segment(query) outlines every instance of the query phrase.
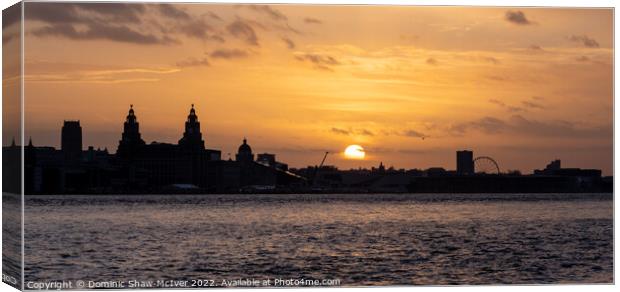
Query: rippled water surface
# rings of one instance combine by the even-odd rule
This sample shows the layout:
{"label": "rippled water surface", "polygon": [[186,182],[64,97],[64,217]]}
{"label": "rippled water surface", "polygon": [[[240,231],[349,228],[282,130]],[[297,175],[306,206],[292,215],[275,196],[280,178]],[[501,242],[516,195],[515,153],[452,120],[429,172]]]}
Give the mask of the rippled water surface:
{"label": "rippled water surface", "polygon": [[27,196],[25,222],[25,281],[79,280],[110,281],[120,280],[273,278],[340,279],[343,286],[372,285],[527,283],[608,283],[613,281],[612,242],[613,203],[611,194],[499,195],[370,195],[250,195],[154,196]]}

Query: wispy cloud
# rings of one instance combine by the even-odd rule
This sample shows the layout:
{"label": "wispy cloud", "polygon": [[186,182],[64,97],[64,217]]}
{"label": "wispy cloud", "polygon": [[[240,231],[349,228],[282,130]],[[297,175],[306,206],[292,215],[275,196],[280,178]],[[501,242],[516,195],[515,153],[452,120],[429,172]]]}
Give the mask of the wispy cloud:
{"label": "wispy cloud", "polygon": [[534,23],[528,19],[527,18],[525,14],[521,11],[512,11],[510,10],[505,13],[505,20],[514,24],[521,25],[530,25]]}
{"label": "wispy cloud", "polygon": [[188,37],[203,40],[214,39],[221,40],[221,36],[214,35],[210,34],[215,30],[203,19],[190,19],[183,22],[177,22],[174,30],[179,32],[183,34]]}
{"label": "wispy cloud", "polygon": [[531,101],[529,101],[525,100],[527,101],[522,101],[521,104],[525,107],[533,109],[546,109],[546,107],[539,103]]}
{"label": "wispy cloud", "polygon": [[259,46],[258,39],[257,35],[254,29],[247,23],[240,19],[238,19],[228,25],[227,28],[228,32],[232,35],[243,40],[248,44],[255,46]]}
{"label": "wispy cloud", "polygon": [[495,65],[497,65],[501,63],[501,61],[495,57],[482,55],[476,55],[460,54],[456,56],[459,59],[464,60],[472,62],[485,63],[489,63]]}
{"label": "wispy cloud", "polygon": [[206,13],[202,15],[204,16],[208,16],[208,17],[219,21],[223,21],[223,19],[217,14],[211,11],[209,11],[207,12]]}
{"label": "wispy cloud", "polygon": [[333,57],[329,55],[318,54],[312,53],[304,53],[302,54],[298,54],[294,57],[300,61],[306,61],[312,63],[316,69],[326,70],[329,71],[333,71],[330,66],[340,65],[341,63]]}
{"label": "wispy cloud", "polygon": [[371,131],[367,129],[344,129],[335,127],[331,127],[330,132],[331,132],[338,135],[345,135],[347,136],[351,135],[368,136],[374,136],[375,134]]}
{"label": "wispy cloud", "polygon": [[287,21],[288,19],[289,18],[280,11],[268,5],[243,5],[243,7],[246,7],[250,9],[265,15],[276,21]]}
{"label": "wispy cloud", "polygon": [[281,38],[283,42],[287,45],[288,49],[295,49],[296,45],[292,40],[286,37],[283,37]]}
{"label": "wispy cloud", "polygon": [[210,66],[210,64],[209,60],[205,57],[201,58],[190,58],[183,60],[179,61],[176,65],[183,68],[188,67],[197,67]]}
{"label": "wispy cloud", "polygon": [[568,39],[573,42],[577,42],[580,43],[585,47],[592,48],[596,48],[600,47],[599,43],[594,39],[585,35],[571,35]]}
{"label": "wispy cloud", "polygon": [[[147,11],[147,5],[135,3],[130,4],[118,3],[88,3],[84,4],[74,3],[31,3],[25,11],[26,20],[34,21],[44,25],[33,29],[32,34],[39,37],[62,37],[74,40],[104,40],[145,45],[158,44],[167,44],[180,43],[174,38],[167,35],[143,31],[137,28],[143,26],[143,18]],[[170,9],[164,8],[165,13],[172,13]]]}
{"label": "wispy cloud", "polygon": [[341,135],[349,135],[350,133],[349,131],[344,129],[332,127],[332,128],[329,130],[333,133]]}
{"label": "wispy cloud", "polygon": [[521,107],[508,105],[507,104],[499,100],[495,99],[490,99],[489,102],[497,105],[509,111],[510,112],[521,112],[525,110]]}
{"label": "wispy cloud", "polygon": [[423,133],[419,131],[411,129],[410,129],[403,132],[403,136],[417,138],[427,138],[427,136]]}
{"label": "wispy cloud", "polygon": [[217,49],[210,53],[210,57],[215,58],[225,59],[244,58],[248,57],[248,52],[243,50],[237,49]]}
{"label": "wispy cloud", "polygon": [[540,137],[586,138],[602,138],[609,137],[612,132],[611,125],[593,126],[580,126],[573,122],[558,120],[546,121],[530,119],[524,117],[520,115],[514,115],[506,120],[488,116],[472,121],[456,124],[450,127],[449,131],[456,134],[463,134],[472,130],[476,130],[489,135],[502,134],[516,134],[525,136]]}
{"label": "wispy cloud", "polygon": [[160,13],[165,16],[170,18],[177,19],[189,20],[191,17],[186,11],[174,5],[170,4],[160,4],[156,7],[158,7]]}
{"label": "wispy cloud", "polygon": [[110,40],[114,41],[145,45],[152,44],[171,44],[178,43],[178,41],[167,36],[159,37],[152,34],[148,34],[142,33],[125,26],[114,26],[97,23],[91,23],[86,30],[78,30],[73,26],[69,24],[55,24],[36,29],[32,33],[36,36],[44,37],[47,36],[58,36],[76,40]]}
{"label": "wispy cloud", "polygon": [[544,50],[541,46],[537,45],[530,45],[528,49],[534,51],[544,51]]}
{"label": "wispy cloud", "polygon": [[118,42],[148,45],[156,45],[181,44],[181,36],[203,40],[213,40],[223,42],[223,37],[207,22],[208,16],[193,16],[180,5],[172,4],[104,3],[31,3],[26,11],[26,19],[34,21],[37,25],[28,33],[38,37],[61,37],[76,40],[108,40]]}
{"label": "wispy cloud", "polygon": [[112,84],[117,83],[152,82],[161,80],[157,76],[179,72],[179,68],[116,68],[112,69],[77,70],[73,71],[69,70],[60,70],[63,72],[40,72],[24,76],[25,80],[30,82],[47,83],[108,83]]}
{"label": "wispy cloud", "polygon": [[315,18],[310,17],[306,17],[305,19],[304,17],[304,22],[308,24],[321,24],[324,23],[320,20]]}

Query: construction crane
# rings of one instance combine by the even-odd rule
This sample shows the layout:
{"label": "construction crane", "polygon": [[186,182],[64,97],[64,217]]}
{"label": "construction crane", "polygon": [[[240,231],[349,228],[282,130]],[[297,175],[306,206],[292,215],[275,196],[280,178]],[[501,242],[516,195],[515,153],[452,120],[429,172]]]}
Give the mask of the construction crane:
{"label": "construction crane", "polygon": [[325,161],[327,156],[329,153],[330,152],[326,151],[322,160],[320,164],[316,170],[313,177],[311,185],[314,186],[316,182],[317,177],[318,179],[318,174],[320,170],[324,164]]}

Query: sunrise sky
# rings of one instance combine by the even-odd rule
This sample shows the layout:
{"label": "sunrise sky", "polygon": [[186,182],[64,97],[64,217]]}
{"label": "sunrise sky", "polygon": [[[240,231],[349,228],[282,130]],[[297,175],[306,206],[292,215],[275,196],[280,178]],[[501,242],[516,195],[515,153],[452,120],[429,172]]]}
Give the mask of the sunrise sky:
{"label": "sunrise sky", "polygon": [[344,168],[377,166],[379,162],[401,168],[455,167],[455,150],[472,149],[475,156],[492,156],[503,170],[519,169],[526,173],[545,166],[551,159],[562,159],[564,167],[600,168],[607,175],[612,173],[613,40],[612,35],[613,9],[505,8],[281,5],[261,6],[221,5],[65,4],[25,3],[25,136],[32,136],[35,145],[60,146],[60,129],[65,118],[81,120],[85,145],[116,150],[129,104],[134,104],[144,141],[178,142],[191,104],[195,103],[207,148],[222,150],[223,159],[234,153],[245,136],[255,153],[276,153],[279,160],[295,167],[319,164],[324,151],[340,153],[350,144],[360,144],[366,152],[365,160],[348,160],[339,154],[329,155],[326,163]]}

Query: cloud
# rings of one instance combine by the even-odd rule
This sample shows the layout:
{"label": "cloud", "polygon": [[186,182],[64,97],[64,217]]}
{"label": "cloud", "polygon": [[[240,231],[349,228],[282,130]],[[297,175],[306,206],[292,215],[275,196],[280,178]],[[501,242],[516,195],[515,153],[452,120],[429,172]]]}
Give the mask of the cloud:
{"label": "cloud", "polygon": [[282,41],[286,44],[289,49],[295,49],[296,45],[292,40],[286,37],[281,37]]}
{"label": "cloud", "polygon": [[567,38],[573,42],[578,42],[583,44],[583,46],[590,48],[597,48],[600,46],[598,42],[594,39],[589,37],[586,35],[580,35],[582,36],[577,35],[573,35]]}
{"label": "cloud", "polygon": [[496,65],[502,63],[497,58],[489,56],[469,55],[460,55],[462,56],[458,56],[458,58],[469,61],[473,62],[490,63]]}
{"label": "cloud", "polygon": [[368,136],[374,136],[374,133],[372,131],[365,129],[358,129],[356,133],[359,135]]}
{"label": "cloud", "polygon": [[238,19],[228,25],[227,29],[229,33],[238,38],[243,39],[247,43],[254,46],[259,46],[258,39],[256,33],[252,27],[241,19]]}
{"label": "cloud", "polygon": [[294,57],[300,61],[306,61],[314,64],[315,68],[321,70],[334,71],[329,67],[342,64],[333,57],[328,55],[324,55],[311,53],[306,53],[304,54],[299,54]]}
{"label": "cloud", "polygon": [[176,65],[183,68],[188,67],[196,67],[211,66],[209,61],[206,57],[198,59],[196,58],[189,58],[185,60],[179,61]]}
{"label": "cloud", "polygon": [[178,8],[174,5],[170,4],[159,4],[158,7],[159,12],[163,15],[170,18],[175,19],[189,20],[191,18],[189,14],[185,11],[182,9]]}
{"label": "cloud", "polygon": [[321,24],[324,23],[320,20],[315,18],[307,17],[305,19],[304,17],[304,22],[308,24]]}
{"label": "cloud", "polygon": [[333,127],[333,128],[330,129],[331,132],[336,134],[343,135],[349,135],[350,133],[350,131],[343,129]]}
{"label": "cloud", "polygon": [[131,4],[117,3],[89,3],[85,4],[71,3],[31,3],[25,11],[25,16],[27,20],[43,23],[29,32],[38,37],[62,37],[74,40],[104,40],[145,45],[154,44],[167,44],[180,43],[176,39],[165,34],[157,34],[138,30],[147,27],[143,21],[144,15],[148,13],[146,5],[135,3]]}
{"label": "cloud", "polygon": [[473,129],[478,130],[484,133],[489,134],[493,134],[502,133],[507,127],[505,122],[499,119],[492,117],[484,117],[477,120],[472,121],[464,123],[457,124],[450,127],[450,131],[454,133],[463,134]]}
{"label": "cloud", "polygon": [[580,137],[584,138],[589,137],[603,137],[608,138],[612,136],[612,130],[611,125],[587,127],[578,127],[575,123],[567,121],[544,121],[530,120],[518,115],[511,117],[510,122],[511,131],[530,135],[550,137]]}
{"label": "cloud", "polygon": [[414,130],[411,129],[406,131],[403,134],[403,136],[417,138],[425,138],[427,137],[424,133]]}
{"label": "cloud", "polygon": [[541,54],[548,53],[551,52],[544,49],[544,48],[539,45],[533,44],[532,43],[525,51],[525,53],[532,54]]}
{"label": "cloud", "polygon": [[490,99],[489,102],[497,105],[509,111],[510,112],[519,112],[524,111],[524,109],[520,107],[508,105],[505,103],[499,100],[495,99]]}
{"label": "cloud", "polygon": [[244,20],[247,24],[252,26],[267,30],[273,30],[285,32],[289,33],[291,32],[300,35],[304,34],[302,32],[292,27],[288,22],[288,18],[285,14],[273,7],[268,5],[259,5],[253,4],[251,5],[238,5],[235,7],[246,8],[255,12],[259,14],[267,16],[270,21],[264,21],[260,22],[257,20]]}
{"label": "cloud", "polygon": [[559,120],[545,121],[528,119],[520,115],[513,115],[507,120],[503,120],[493,117],[485,117],[472,121],[453,125],[449,130],[455,134],[463,134],[472,130],[476,130],[489,135],[508,133],[509,134],[516,134],[525,136],[544,137],[575,138],[608,138],[612,136],[613,131],[610,125],[582,127],[579,127],[577,123]]}
{"label": "cloud", "polygon": [[137,23],[141,23],[141,16],[146,12],[146,6],[138,3],[133,4],[117,3],[89,3],[85,4],[71,3],[30,3],[25,11],[25,17],[29,20],[35,20],[50,23],[76,24],[81,23],[89,23],[99,21],[112,22],[118,24]]}
{"label": "cloud", "polygon": [[244,7],[246,7],[250,9],[263,14],[266,15],[272,19],[276,21],[286,21],[288,20],[287,16],[283,14],[283,13],[276,9],[275,9],[268,5],[244,5]]}
{"label": "cloud", "polygon": [[228,59],[241,58],[245,58],[249,55],[246,51],[238,49],[217,49],[210,53],[210,57],[215,58]]}
{"label": "cloud", "polygon": [[438,65],[438,61],[436,59],[432,58],[428,58],[427,60],[426,58],[426,63],[430,65]]}
{"label": "cloud", "polygon": [[32,20],[41,21],[47,23],[76,23],[88,20],[80,15],[76,4],[66,3],[32,3],[24,12],[26,20]]}
{"label": "cloud", "polygon": [[538,103],[530,101],[521,101],[522,105],[528,108],[535,109],[544,109],[546,108],[542,105]]}
{"label": "cloud", "polygon": [[[26,19],[43,23],[43,27],[35,25],[30,32],[39,37],[63,37],[75,40],[89,40],[96,39],[139,44],[165,44],[180,43],[179,35],[200,40],[212,40],[224,42],[224,38],[207,23],[209,13],[199,17],[194,17],[185,10],[176,5],[171,4],[105,3],[31,3],[26,11]],[[210,16],[220,17],[214,14]]]}
{"label": "cloud", "polygon": [[506,12],[505,16],[505,20],[518,25],[530,25],[534,23],[529,20],[528,20],[524,13],[521,11],[510,11],[510,10]]}
{"label": "cloud", "polygon": [[106,17],[106,19],[118,22],[141,23],[141,17],[145,12],[147,7],[143,4],[135,3],[136,4],[122,3],[88,3],[86,4],[73,4],[81,10],[93,12]]}
{"label": "cloud", "polygon": [[[189,37],[198,39],[203,40],[213,39],[217,37],[221,38],[222,37],[208,34],[214,30],[205,20],[201,19],[193,19],[195,20],[190,20],[177,24],[175,30]],[[224,39],[219,39],[221,42]]]}
{"label": "cloud", "polygon": [[55,24],[42,27],[32,31],[33,35],[41,37],[52,36],[56,36],[63,37],[74,40],[109,40],[121,42],[145,45],[152,44],[171,44],[178,43],[178,41],[167,36],[159,37],[152,34],[145,34],[134,30],[125,26],[114,26],[98,23],[92,23],[84,30],[77,30],[73,25],[67,24]]}
{"label": "cloud", "polygon": [[370,136],[374,136],[375,134],[371,131],[367,129],[362,129],[348,130],[340,128],[333,127],[330,129],[330,133],[331,132],[338,135],[353,135]]}
{"label": "cloud", "polygon": [[[117,68],[94,67],[90,65],[41,62],[43,63],[29,63],[29,67],[33,69],[34,73],[25,75],[25,79],[30,82],[47,83],[106,83],[111,84],[120,83],[143,82],[152,82],[160,80],[159,75],[173,74],[181,70],[177,68]],[[66,69],[68,65],[72,69]],[[63,67],[60,70],[59,66]]]}
{"label": "cloud", "polygon": [[220,16],[213,12],[209,11],[205,13],[204,16],[207,16],[211,18],[219,21],[223,21],[223,20]]}

